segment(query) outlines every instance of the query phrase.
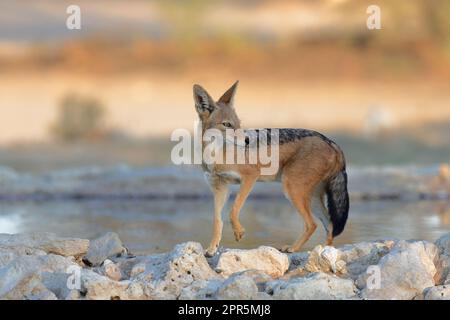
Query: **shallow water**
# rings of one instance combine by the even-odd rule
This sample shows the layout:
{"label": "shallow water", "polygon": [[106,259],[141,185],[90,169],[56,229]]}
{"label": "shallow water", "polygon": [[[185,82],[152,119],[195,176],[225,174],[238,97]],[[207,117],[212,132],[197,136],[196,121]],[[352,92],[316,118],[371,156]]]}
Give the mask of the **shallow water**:
{"label": "shallow water", "polygon": [[[93,239],[109,231],[117,232],[124,243],[133,253],[146,253],[168,251],[177,243],[193,240],[201,242],[205,247],[208,243],[212,228],[212,198],[201,201],[121,201],[86,201],[4,202],[0,203],[0,233],[11,233],[40,231],[52,232],[62,236],[69,236]],[[336,239],[336,245],[386,238],[434,240],[450,229],[450,204],[443,202],[430,202],[370,201],[352,203],[349,219],[344,233]],[[226,247],[241,248],[250,248],[261,245],[279,246],[293,242],[303,229],[302,221],[286,199],[274,200],[255,199],[247,202],[241,213],[241,221],[247,232],[245,238],[239,243],[235,243],[228,219],[224,213],[224,235],[222,245]],[[325,236],[322,226],[320,226],[305,247],[307,249],[324,242]]]}

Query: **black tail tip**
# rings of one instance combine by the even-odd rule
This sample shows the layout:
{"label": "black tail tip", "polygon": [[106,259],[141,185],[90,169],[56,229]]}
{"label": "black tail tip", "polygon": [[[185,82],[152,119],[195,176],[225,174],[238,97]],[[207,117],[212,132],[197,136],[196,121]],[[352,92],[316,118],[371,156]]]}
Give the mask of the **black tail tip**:
{"label": "black tail tip", "polygon": [[333,225],[333,228],[332,233],[333,237],[339,236],[343,231],[345,227],[346,223],[345,222],[343,223],[336,225],[338,226]]}
{"label": "black tail tip", "polygon": [[346,198],[346,202],[344,206],[340,208],[339,213],[340,214],[336,214],[336,211],[335,213],[332,217],[332,221],[333,227],[332,233],[333,237],[340,235],[343,231],[346,225],[348,217],[349,209],[349,204],[347,196]]}

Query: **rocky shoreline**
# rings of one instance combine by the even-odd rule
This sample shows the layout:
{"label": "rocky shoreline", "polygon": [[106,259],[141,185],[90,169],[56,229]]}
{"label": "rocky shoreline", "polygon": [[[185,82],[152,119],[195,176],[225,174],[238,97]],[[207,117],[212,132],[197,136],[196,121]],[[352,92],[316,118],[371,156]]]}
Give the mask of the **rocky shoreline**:
{"label": "rocky shoreline", "polygon": [[289,254],[282,253],[274,248],[265,246],[250,250],[236,249],[221,249],[217,256],[205,259],[203,246],[195,242],[182,243],[175,246],[171,252],[136,257],[129,252],[115,233],[108,233],[93,241],[73,238],[63,238],[47,233],[31,234],[0,234],[0,299],[184,299],[333,299],[450,299],[450,232],[432,243],[424,241],[385,240],[352,244],[337,248],[318,245],[312,251]]}
{"label": "rocky shoreline", "polygon": [[[210,198],[211,193],[200,169],[194,166],[151,168],[135,168],[122,165],[108,168],[96,167],[90,167],[60,170],[37,174],[21,173],[9,168],[0,166],[0,200],[12,202],[29,201],[80,200],[125,200],[130,199],[153,200],[185,199],[194,200]],[[448,165],[423,167],[419,166],[377,167],[348,167],[349,183],[349,193],[352,201],[379,200],[450,200],[450,169]],[[270,183],[256,185],[249,198],[278,199],[285,198],[278,184]],[[236,193],[232,189],[232,196]]]}

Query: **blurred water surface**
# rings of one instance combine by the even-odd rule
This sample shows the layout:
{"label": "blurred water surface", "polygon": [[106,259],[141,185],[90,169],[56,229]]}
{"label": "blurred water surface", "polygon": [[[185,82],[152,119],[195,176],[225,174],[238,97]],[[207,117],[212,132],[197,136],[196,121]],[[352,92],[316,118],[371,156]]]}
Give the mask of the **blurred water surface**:
{"label": "blurred water surface", "polygon": [[[207,246],[212,230],[212,216],[213,200],[208,198],[206,200],[160,201],[137,200],[133,201],[114,200],[76,201],[49,201],[1,202],[0,207],[0,233],[35,232],[52,232],[59,235],[93,239],[109,231],[117,232],[124,243],[133,253],[147,253],[169,251],[175,244],[186,241],[198,241]],[[379,239],[395,238],[400,239],[421,239],[433,241],[450,229],[450,204],[445,202],[431,201],[408,202],[394,201],[352,202],[348,224],[343,234],[336,239],[336,245]],[[250,199],[246,204],[241,214],[241,221],[247,231],[245,238],[239,243],[235,243],[227,215],[228,206],[224,213],[224,235],[222,245],[226,247],[239,248],[250,248],[262,245],[280,246],[292,242],[303,229],[303,222],[287,200],[282,199],[278,200]],[[310,249],[316,245],[324,242],[325,235],[321,225],[304,249]]]}

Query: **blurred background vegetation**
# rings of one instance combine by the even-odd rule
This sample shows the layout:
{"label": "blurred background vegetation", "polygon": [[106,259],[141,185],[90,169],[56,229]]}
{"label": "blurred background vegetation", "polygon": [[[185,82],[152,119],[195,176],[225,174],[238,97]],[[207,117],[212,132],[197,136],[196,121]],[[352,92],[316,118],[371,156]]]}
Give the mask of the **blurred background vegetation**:
{"label": "blurred background vegetation", "polygon": [[[241,87],[236,101],[238,112],[246,126],[308,127],[325,132],[342,144],[351,164],[400,164],[449,162],[450,156],[450,2],[446,0],[381,0],[377,1],[355,0],[194,0],[190,1],[138,0],[81,0],[82,30],[68,30],[65,26],[67,1],[42,0],[37,2],[5,0],[0,7],[0,117],[4,123],[0,128],[0,163],[25,170],[41,170],[74,165],[126,163],[140,166],[169,164],[170,132],[179,127],[191,129],[196,116],[192,104],[191,84],[202,83],[216,98],[236,79],[241,79]],[[367,30],[367,7],[372,4],[380,5],[382,30]]]}
{"label": "blurred background vegetation", "polygon": [[[83,28],[79,31],[65,30],[65,8],[68,2],[44,0],[32,5],[21,0],[4,2],[0,34],[2,41],[1,67],[3,71],[30,68],[63,68],[88,72],[140,71],[154,69],[185,71],[201,66],[223,69],[234,66],[247,72],[264,73],[262,66],[279,75],[291,74],[294,79],[293,71],[301,71],[304,77],[310,77],[399,76],[449,75],[450,53],[450,3],[444,0],[376,1],[382,11],[382,31],[374,32],[365,27],[367,16],[366,9],[374,1],[358,0],[277,0],[230,0],[153,1],[133,0],[125,4],[115,0],[80,1],[83,15]],[[14,18],[6,17],[10,12],[20,16]],[[315,57],[313,61],[301,57]],[[20,55],[7,54],[22,51]],[[127,12],[119,16],[121,9]],[[35,21],[26,22],[32,16]]]}
{"label": "blurred background vegetation", "polygon": [[102,126],[103,119],[105,110],[102,104],[94,98],[81,96],[74,94],[68,94],[61,102],[58,112],[58,116],[55,122],[51,128],[51,134],[57,139],[66,142],[70,142],[84,140],[90,140],[101,139],[105,129]]}

